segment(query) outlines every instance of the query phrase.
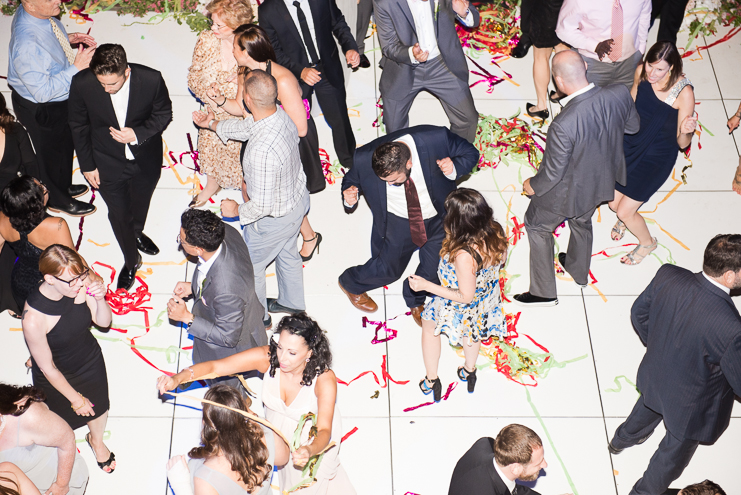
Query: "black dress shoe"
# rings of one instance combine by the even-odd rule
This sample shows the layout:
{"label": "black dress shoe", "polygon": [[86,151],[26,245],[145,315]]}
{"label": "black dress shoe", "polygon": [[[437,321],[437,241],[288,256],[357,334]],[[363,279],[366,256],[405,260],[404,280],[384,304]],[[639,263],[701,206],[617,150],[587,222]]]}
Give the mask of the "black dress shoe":
{"label": "black dress shoe", "polygon": [[48,209],[53,212],[61,212],[74,217],[82,217],[94,213],[98,208],[90,204],[73,199],[69,204],[63,205],[49,205]]}
{"label": "black dress shoe", "polygon": [[545,120],[549,117],[549,111],[547,108],[543,110],[539,111],[534,111],[535,105],[528,103],[526,105],[526,114],[532,118],[536,119]]}
{"label": "black dress shoe", "polygon": [[[619,448],[615,447],[612,443],[612,441],[608,441],[608,449],[611,454],[616,455],[620,454],[624,449],[625,448]],[[639,445],[644,443],[650,438],[653,433],[653,431],[652,431],[638,441],[637,441],[635,445]]]}
{"label": "black dress shoe", "polygon": [[152,255],[156,255],[160,252],[158,248],[149,237],[142,233],[136,240],[137,249],[145,254]]}
{"label": "black dress shoe", "polygon": [[80,185],[74,184],[68,188],[68,193],[73,197],[71,198],[76,198],[85,194],[89,191],[89,186],[81,184]]}
{"label": "black dress shoe", "polygon": [[514,302],[521,305],[532,306],[554,306],[558,304],[558,298],[545,298],[533,295],[529,291],[524,293],[513,296]]}
{"label": "black dress shoe", "polygon": [[124,265],[121,270],[119,274],[117,286],[118,289],[124,288],[127,292],[131,289],[134,284],[137,270],[142,267],[142,258],[140,254],[136,265],[133,269],[129,269]]}
{"label": "black dress shoe", "polygon": [[[558,254],[558,260],[565,273],[569,273],[565,266],[566,253],[562,252]],[[587,287],[588,283],[581,283],[577,281],[574,279],[574,281],[579,287],[583,288]],[[574,278],[573,275],[572,274],[572,278]]]}
{"label": "black dress shoe", "polygon": [[277,302],[277,299],[273,298],[267,298],[268,312],[273,313],[285,313],[294,314],[303,312],[304,310],[290,308],[282,305]]}
{"label": "black dress shoe", "polygon": [[522,36],[519,41],[515,48],[511,51],[511,56],[515,58],[524,58],[527,54],[532,44],[528,36]]}

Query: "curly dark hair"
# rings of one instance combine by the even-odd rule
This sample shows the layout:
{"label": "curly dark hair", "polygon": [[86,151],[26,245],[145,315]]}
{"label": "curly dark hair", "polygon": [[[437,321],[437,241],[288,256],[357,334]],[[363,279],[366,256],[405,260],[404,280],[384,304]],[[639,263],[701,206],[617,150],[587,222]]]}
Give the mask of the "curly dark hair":
{"label": "curly dark hair", "polygon": [[0,205],[4,214],[8,217],[12,227],[19,232],[29,232],[36,228],[43,221],[46,208],[44,202],[44,189],[37,180],[27,174],[10,181],[0,195]]}
{"label": "curly dark hair", "polygon": [[185,241],[189,244],[195,247],[201,248],[209,252],[216,251],[223,242],[225,235],[225,226],[223,221],[214,213],[208,210],[188,209],[181,216],[181,226],[185,233]]}
{"label": "curly dark hair", "polygon": [[[33,402],[45,402],[46,396],[42,390],[32,386],[19,386],[2,383],[0,383],[0,415],[5,415],[20,416],[30,407]],[[15,403],[25,398],[29,398],[23,405],[19,406]]]}
{"label": "curly dark hair", "polygon": [[393,141],[379,145],[373,153],[372,158],[372,168],[376,175],[382,179],[394,173],[403,172],[409,176],[406,165],[411,158],[411,151],[407,145],[400,142]]}
{"label": "curly dark hair", "polygon": [[[264,441],[264,434],[259,424],[223,407],[203,404],[203,426],[201,434],[202,445],[191,450],[189,456],[195,459],[207,459],[222,453],[230,463],[232,471],[238,473],[241,481],[246,484],[246,492],[251,492],[268,478],[272,472],[272,467],[268,462],[269,453]],[[205,395],[205,399],[236,409],[247,411],[248,407],[241,395],[236,389],[225,384],[218,384],[211,387]]]}
{"label": "curly dark hair", "polygon": [[[274,334],[278,335],[285,330],[292,335],[297,335],[303,338],[312,354],[306,364],[300,385],[305,386],[310,386],[315,378],[326,371],[331,370],[332,358],[329,341],[325,334],[316,321],[303,312],[290,316],[282,317]],[[275,372],[280,366],[277,355],[277,341],[270,339],[269,349],[270,359],[270,368],[269,372],[271,377],[275,377]]]}
{"label": "curly dark hair", "polygon": [[0,128],[6,133],[11,131],[16,121],[15,117],[11,114],[7,107],[6,101],[4,96],[0,93]]}

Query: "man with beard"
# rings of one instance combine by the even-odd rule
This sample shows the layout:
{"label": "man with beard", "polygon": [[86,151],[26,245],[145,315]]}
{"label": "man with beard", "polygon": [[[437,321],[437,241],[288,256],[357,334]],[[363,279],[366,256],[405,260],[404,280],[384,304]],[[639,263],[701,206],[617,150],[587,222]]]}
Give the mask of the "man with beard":
{"label": "man with beard", "polygon": [[715,236],[705,249],[702,272],[696,273],[668,264],[661,267],[650,284],[637,299],[631,310],[631,322],[647,350],[637,373],[637,387],[641,395],[626,421],[618,427],[609,445],[611,454],[618,454],[625,448],[645,442],[660,422],[664,421],[666,433],[643,475],[630,491],[630,495],[663,493],[672,481],[678,478],[689,463],[699,443],[712,444],[719,438],[729,425],[735,395],[741,395],[741,317],[730,296],[730,290],[741,288],[741,234],[728,234]]}

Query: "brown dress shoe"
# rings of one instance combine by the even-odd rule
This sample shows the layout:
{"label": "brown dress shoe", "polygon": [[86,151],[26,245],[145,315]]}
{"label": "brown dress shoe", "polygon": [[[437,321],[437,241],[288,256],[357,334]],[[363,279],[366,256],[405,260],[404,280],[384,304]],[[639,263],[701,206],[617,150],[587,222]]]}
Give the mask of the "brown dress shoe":
{"label": "brown dress shoe", "polygon": [[421,314],[425,306],[421,305],[410,309],[411,309],[411,313],[414,320],[421,328],[422,324]]}
{"label": "brown dress shoe", "polygon": [[371,297],[365,292],[359,295],[349,293],[342,285],[338,279],[338,284],[340,288],[348,297],[352,305],[358,309],[365,312],[370,313],[377,311],[378,307]]}

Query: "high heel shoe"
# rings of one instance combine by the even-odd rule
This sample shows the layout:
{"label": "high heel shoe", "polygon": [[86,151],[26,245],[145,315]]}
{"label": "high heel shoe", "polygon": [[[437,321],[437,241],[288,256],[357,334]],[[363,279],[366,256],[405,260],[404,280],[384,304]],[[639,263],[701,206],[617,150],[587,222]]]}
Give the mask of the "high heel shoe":
{"label": "high heel shoe", "polygon": [[550,116],[549,111],[547,108],[543,110],[539,111],[532,111],[536,106],[529,103],[526,104],[526,114],[534,119],[538,119],[544,121]]}
{"label": "high heel shoe", "polygon": [[561,99],[562,99],[567,95],[564,95],[560,93],[555,90],[551,90],[549,94],[549,100],[553,103],[561,104],[560,103]]}
{"label": "high heel shoe", "polygon": [[[647,256],[656,249],[658,244],[656,238],[652,238],[653,243],[649,245],[639,245],[631,252],[625,256],[621,259],[621,263],[628,265],[636,265],[640,263]],[[639,249],[646,249],[649,251],[644,254],[638,254]]]}
{"label": "high heel shoe", "polygon": [[611,239],[614,241],[620,241],[623,237],[625,233],[626,229],[626,225],[620,220],[618,220],[611,230]]}
{"label": "high heel shoe", "polygon": [[[440,402],[442,395],[442,386],[439,377],[434,380],[429,380],[426,376],[419,384],[420,389],[424,395],[428,395],[433,392],[433,400],[436,402]],[[432,384],[432,386],[428,386],[428,382]]]}
{"label": "high heel shoe", "polygon": [[463,365],[457,369],[457,374],[460,380],[467,383],[467,389],[469,393],[473,393],[477,379],[476,373],[478,369],[474,367],[474,370],[469,372]]}
{"label": "high heel shoe", "polygon": [[310,260],[313,256],[315,251],[316,251],[318,255],[319,250],[319,246],[322,241],[322,236],[321,234],[317,232],[315,236],[311,239],[302,241],[305,243],[308,242],[313,242],[311,241],[317,240],[317,241],[314,247],[308,256],[301,255],[302,261],[306,262]]}
{"label": "high heel shoe", "polygon": [[188,208],[198,208],[202,207],[206,204],[208,200],[203,201],[199,201],[195,195],[191,201],[188,206]]}

